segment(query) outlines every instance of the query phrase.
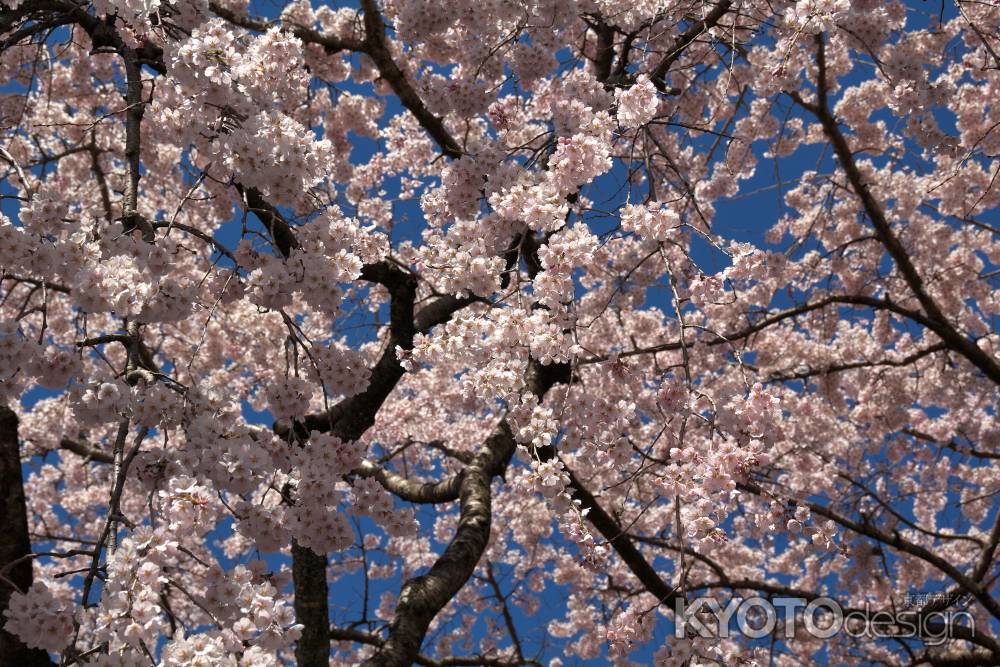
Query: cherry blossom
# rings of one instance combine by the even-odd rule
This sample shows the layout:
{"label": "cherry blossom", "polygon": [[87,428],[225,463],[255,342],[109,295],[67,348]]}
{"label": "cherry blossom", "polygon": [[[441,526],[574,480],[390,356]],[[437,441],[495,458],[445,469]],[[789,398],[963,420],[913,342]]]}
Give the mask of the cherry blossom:
{"label": "cherry blossom", "polygon": [[[1,664],[113,666],[546,665],[999,665],[997,386],[1000,382],[1000,177],[1000,7],[990,2],[800,0],[449,2],[441,0],[362,0],[352,3],[125,0],[0,0],[0,117],[0,478]],[[856,614],[849,629],[823,639],[785,615],[767,639],[684,631],[683,605],[751,598],[830,601]],[[870,620],[910,613],[930,622],[901,637],[862,631]]]}

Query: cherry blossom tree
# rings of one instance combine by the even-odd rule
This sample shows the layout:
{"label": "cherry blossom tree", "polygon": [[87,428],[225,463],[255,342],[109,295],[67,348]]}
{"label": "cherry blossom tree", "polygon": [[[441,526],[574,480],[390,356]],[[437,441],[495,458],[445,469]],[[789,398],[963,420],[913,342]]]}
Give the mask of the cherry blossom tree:
{"label": "cherry blossom tree", "polygon": [[[991,1],[805,0],[366,0],[337,7],[295,0],[276,8],[237,0],[0,0],[0,163],[0,492],[0,664],[21,666],[434,665],[999,665],[1000,397],[1000,4]],[[920,627],[818,637],[788,619],[766,638],[676,633],[684,603],[741,598],[827,600],[862,615],[910,613]]]}

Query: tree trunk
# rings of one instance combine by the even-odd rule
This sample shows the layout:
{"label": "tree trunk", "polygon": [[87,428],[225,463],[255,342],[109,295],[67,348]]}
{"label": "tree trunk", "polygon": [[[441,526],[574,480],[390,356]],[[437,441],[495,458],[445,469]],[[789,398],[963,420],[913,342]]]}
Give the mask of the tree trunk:
{"label": "tree trunk", "polygon": [[12,593],[11,582],[23,592],[32,585],[32,560],[26,557],[31,553],[31,545],[28,533],[27,517],[18,441],[18,419],[15,413],[5,406],[0,406],[0,523],[6,535],[0,540],[0,571],[11,563],[18,562],[5,571],[5,577],[0,580],[0,664],[21,667],[51,667],[52,663],[46,652],[39,649],[30,649],[1,627],[5,620],[2,614],[7,610]]}

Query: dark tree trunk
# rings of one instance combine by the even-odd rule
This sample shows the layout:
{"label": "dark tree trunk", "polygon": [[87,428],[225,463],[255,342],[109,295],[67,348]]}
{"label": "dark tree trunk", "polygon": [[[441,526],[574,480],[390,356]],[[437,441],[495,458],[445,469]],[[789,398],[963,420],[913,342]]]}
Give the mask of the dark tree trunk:
{"label": "dark tree trunk", "polygon": [[[15,413],[5,406],[0,406],[0,525],[4,534],[0,541],[0,570],[5,570],[5,578],[0,580],[0,665],[23,667],[51,667],[52,663],[46,652],[39,649],[30,649],[2,628],[6,620],[2,614],[8,607],[10,598],[13,592],[7,579],[23,592],[32,585],[32,561],[27,557],[31,552],[18,441],[18,419]],[[8,570],[7,566],[16,561]]]}
{"label": "dark tree trunk", "polygon": [[297,667],[328,667],[330,652],[328,597],[328,586],[326,578],[326,556],[317,554],[293,541],[292,545],[294,590],[295,594],[294,603],[297,622],[303,625],[302,635],[295,649]]}

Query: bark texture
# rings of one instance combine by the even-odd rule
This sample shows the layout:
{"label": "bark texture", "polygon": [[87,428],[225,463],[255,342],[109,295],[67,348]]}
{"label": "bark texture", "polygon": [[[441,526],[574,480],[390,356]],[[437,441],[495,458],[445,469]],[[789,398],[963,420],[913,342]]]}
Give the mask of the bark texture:
{"label": "bark texture", "polygon": [[31,543],[28,532],[27,513],[22,477],[18,438],[18,419],[15,413],[5,406],[0,406],[0,523],[5,533],[0,542],[0,571],[4,576],[0,580],[0,665],[7,667],[50,667],[52,664],[46,652],[39,649],[30,649],[1,627],[7,619],[1,614],[8,609],[10,598],[14,591],[9,584],[14,584],[22,593],[32,585]]}

